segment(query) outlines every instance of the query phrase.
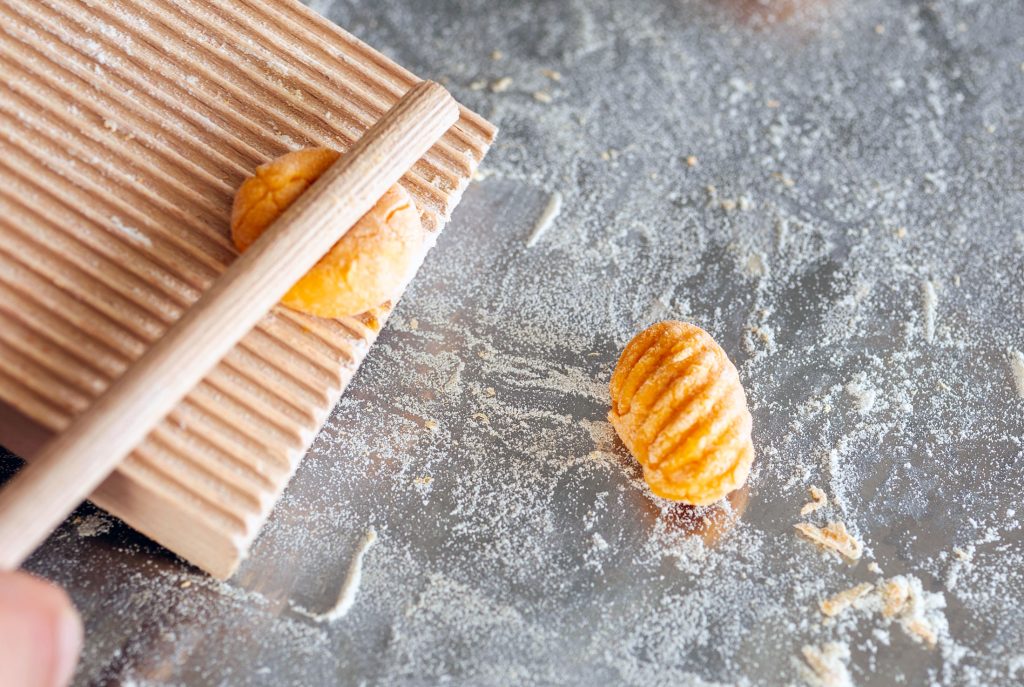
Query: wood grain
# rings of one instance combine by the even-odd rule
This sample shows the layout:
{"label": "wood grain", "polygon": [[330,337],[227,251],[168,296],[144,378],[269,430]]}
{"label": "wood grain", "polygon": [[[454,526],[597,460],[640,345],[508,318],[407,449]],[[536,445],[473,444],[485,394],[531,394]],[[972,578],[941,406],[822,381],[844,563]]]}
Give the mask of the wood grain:
{"label": "wood grain", "polygon": [[378,121],[251,245],[154,345],[50,443],[0,491],[0,569],[13,570],[50,534],[184,398],[284,295],[353,226],[458,119],[458,106],[443,87],[427,80],[414,87]]}
{"label": "wood grain", "polygon": [[[257,165],[298,146],[325,145],[344,151],[418,79],[297,2],[82,2],[78,0],[0,0],[0,73],[6,97],[0,99],[0,322],[0,402],[30,422],[0,425],[0,441],[30,457],[38,439],[18,444],[19,426],[37,426],[50,433],[62,431],[163,334],[235,259],[227,222],[233,190]],[[139,446],[91,500],[220,578],[232,573],[320,425],[367,351],[389,310],[388,304],[374,312],[341,320],[318,320],[280,308],[267,315]],[[459,121],[402,179],[430,228],[441,228],[494,136],[493,126],[462,107]],[[155,511],[175,513],[175,518],[153,517]]]}

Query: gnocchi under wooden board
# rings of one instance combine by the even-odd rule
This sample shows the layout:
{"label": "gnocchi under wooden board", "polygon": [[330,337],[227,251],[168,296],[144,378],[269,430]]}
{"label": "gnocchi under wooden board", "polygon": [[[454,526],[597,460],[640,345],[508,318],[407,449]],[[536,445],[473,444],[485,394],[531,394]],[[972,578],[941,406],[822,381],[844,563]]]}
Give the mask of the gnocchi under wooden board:
{"label": "gnocchi under wooden board", "polygon": [[[0,101],[0,343],[0,443],[28,458],[49,435],[60,431],[176,321],[238,254],[230,238],[230,210],[236,188],[257,166],[288,151],[315,145],[344,151],[419,79],[300,3],[205,0],[84,3],[76,0],[0,1],[0,75],[8,95]],[[98,505],[215,576],[228,577],[236,568],[321,424],[372,344],[393,304],[388,303],[355,317],[318,319],[279,306],[260,322],[91,497]],[[495,127],[464,107],[459,122],[401,180],[430,232],[441,230],[493,139]]]}

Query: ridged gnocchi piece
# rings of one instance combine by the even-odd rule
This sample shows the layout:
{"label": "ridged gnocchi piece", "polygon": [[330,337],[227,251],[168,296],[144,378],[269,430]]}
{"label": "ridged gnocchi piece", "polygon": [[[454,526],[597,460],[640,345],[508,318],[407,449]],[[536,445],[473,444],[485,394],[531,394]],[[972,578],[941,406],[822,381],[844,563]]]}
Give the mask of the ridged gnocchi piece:
{"label": "ridged gnocchi piece", "polygon": [[678,321],[664,321],[655,324],[635,336],[623,350],[612,376],[610,385],[612,405],[609,420],[625,445],[641,464],[647,484],[658,496],[695,505],[706,505],[716,502],[745,483],[754,457],[751,435],[752,421],[736,369],[724,351],[707,332],[694,325]]}

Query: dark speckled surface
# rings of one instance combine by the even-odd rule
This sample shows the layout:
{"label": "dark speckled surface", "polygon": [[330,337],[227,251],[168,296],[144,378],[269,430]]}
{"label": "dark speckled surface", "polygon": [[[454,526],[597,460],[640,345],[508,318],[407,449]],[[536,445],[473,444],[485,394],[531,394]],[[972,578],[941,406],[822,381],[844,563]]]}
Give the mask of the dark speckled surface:
{"label": "dark speckled surface", "polygon": [[[234,580],[220,585],[86,505],[30,560],[29,569],[65,584],[84,615],[88,638],[77,685],[589,684],[800,684],[800,648],[838,642],[847,647],[854,685],[1015,685],[1024,680],[1024,558],[1018,501],[1024,488],[1024,389],[1018,394],[1012,363],[1024,346],[1024,10],[1020,2],[709,2],[699,0],[310,3],[421,76],[444,80],[456,96],[503,127],[480,182],[473,186]],[[649,498],[635,465],[605,424],[607,378],[622,346],[643,325],[667,317],[694,320],[713,334],[736,362],[750,400],[759,459],[749,485],[724,509],[695,512]],[[929,649],[867,609],[824,621],[817,601],[855,584],[898,574],[912,576],[944,606],[938,647]],[[811,483],[825,489],[831,504],[811,521],[843,520],[866,546],[856,566],[823,554],[792,533]],[[327,609],[338,593],[357,543],[370,526],[378,532],[352,612],[332,625],[319,624],[301,612]],[[524,245],[554,191],[563,196],[563,211],[531,249]],[[507,75],[509,89],[494,94],[489,85]]]}

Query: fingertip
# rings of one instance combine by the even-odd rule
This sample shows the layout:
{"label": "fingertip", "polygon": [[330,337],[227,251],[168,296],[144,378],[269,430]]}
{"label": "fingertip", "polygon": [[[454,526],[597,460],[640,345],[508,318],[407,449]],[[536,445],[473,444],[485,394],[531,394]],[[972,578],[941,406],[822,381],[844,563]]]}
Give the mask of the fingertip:
{"label": "fingertip", "polygon": [[59,590],[64,598],[65,603],[55,619],[54,640],[54,658],[53,681],[54,687],[63,687],[71,682],[76,668],[83,641],[83,627],[81,619],[65,591]]}
{"label": "fingertip", "polygon": [[0,684],[30,687],[65,687],[73,676],[82,643],[83,631],[80,618],[65,590],[41,579],[21,572],[15,573],[0,573]]}

